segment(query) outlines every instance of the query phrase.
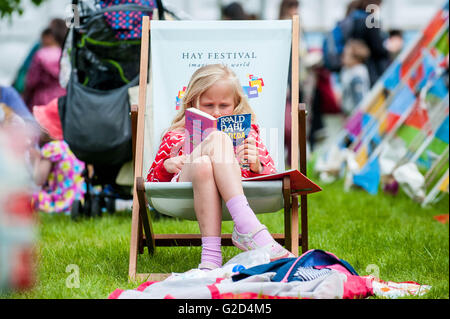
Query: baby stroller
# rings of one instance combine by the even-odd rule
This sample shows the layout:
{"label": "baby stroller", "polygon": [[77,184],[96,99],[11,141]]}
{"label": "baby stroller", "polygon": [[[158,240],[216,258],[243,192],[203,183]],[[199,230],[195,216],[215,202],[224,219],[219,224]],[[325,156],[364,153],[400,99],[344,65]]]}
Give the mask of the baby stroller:
{"label": "baby stroller", "polygon": [[167,14],[160,0],[136,0],[132,2],[125,0],[81,1],[73,0],[74,16],[73,23],[66,37],[61,63],[60,83],[67,89],[67,94],[58,100],[58,107],[64,138],[77,158],[86,163],[87,168],[84,173],[87,189],[84,199],[73,203],[70,215],[75,219],[81,216],[101,216],[103,212],[114,213],[116,199],[132,200],[132,176],[128,185],[119,185],[116,181],[120,171],[126,166],[130,167],[132,159],[132,137],[129,90],[138,84],[139,74],[141,26],[142,16],[148,15],[152,18],[154,9],[158,8],[159,19],[163,20]]}

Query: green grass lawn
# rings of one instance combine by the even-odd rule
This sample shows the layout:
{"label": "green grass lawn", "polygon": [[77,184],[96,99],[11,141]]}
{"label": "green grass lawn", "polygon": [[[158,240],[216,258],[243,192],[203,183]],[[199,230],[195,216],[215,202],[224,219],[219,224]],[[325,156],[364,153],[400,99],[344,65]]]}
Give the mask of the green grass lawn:
{"label": "green grass lawn", "polygon": [[[449,298],[449,224],[440,224],[432,216],[449,213],[449,195],[430,208],[423,209],[403,194],[392,196],[381,193],[374,197],[361,190],[343,191],[342,182],[329,185],[323,185],[323,191],[309,196],[309,240],[310,248],[326,250],[349,262],[360,275],[373,274],[386,281],[414,281],[433,286],[432,290],[422,298]],[[131,225],[131,213],[122,212],[96,219],[86,219],[75,222],[66,216],[52,216],[40,214],[39,235],[39,246],[38,281],[34,289],[26,292],[0,296],[2,298],[105,298],[117,288],[126,289],[136,288],[140,283],[128,283],[129,242]],[[198,266],[200,258],[200,247],[179,248],[158,248],[154,257],[150,258],[146,252],[138,258],[139,272],[183,272]],[[179,233],[199,231],[196,222],[178,220],[171,218],[163,218],[154,222],[154,231]],[[283,232],[282,213],[274,214],[259,215],[261,220],[273,232]],[[236,247],[223,247],[224,263],[240,252]],[[231,232],[233,223],[224,221],[223,232]],[[79,275],[79,287],[73,287],[73,279],[77,270]]]}

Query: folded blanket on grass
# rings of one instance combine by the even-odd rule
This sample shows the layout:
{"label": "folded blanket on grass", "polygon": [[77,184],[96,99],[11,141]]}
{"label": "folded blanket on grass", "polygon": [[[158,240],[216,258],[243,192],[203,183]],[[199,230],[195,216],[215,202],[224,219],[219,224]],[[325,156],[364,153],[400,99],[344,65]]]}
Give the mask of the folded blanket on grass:
{"label": "folded blanket on grass", "polygon": [[401,283],[387,282],[371,276],[359,276],[349,264],[330,253],[319,250],[311,250],[297,258],[287,258],[272,262],[263,263],[234,273],[230,270],[237,264],[227,263],[221,268],[210,271],[205,271],[194,269],[184,273],[175,273],[162,281],[144,283],[134,290],[125,290],[117,289],[110,294],[109,299],[251,299],[280,299],[291,298],[300,299],[304,298],[313,299],[347,299],[366,298],[372,296],[394,298],[421,295],[429,291],[431,287],[413,282],[405,282]]}

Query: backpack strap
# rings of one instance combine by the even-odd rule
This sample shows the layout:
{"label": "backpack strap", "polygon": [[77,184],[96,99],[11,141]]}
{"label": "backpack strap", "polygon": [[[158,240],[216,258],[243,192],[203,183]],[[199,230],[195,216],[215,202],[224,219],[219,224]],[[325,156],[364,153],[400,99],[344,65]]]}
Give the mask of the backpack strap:
{"label": "backpack strap", "polygon": [[158,11],[159,20],[165,20],[164,12],[165,10],[163,4],[162,5],[162,0],[156,0]]}

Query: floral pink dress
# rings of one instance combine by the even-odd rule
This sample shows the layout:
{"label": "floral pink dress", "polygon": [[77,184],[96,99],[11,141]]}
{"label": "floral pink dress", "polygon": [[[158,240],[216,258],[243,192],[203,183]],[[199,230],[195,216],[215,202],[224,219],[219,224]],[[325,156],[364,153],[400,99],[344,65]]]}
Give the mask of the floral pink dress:
{"label": "floral pink dress", "polygon": [[53,165],[46,184],[42,188],[41,190],[33,195],[35,210],[48,213],[68,213],[74,200],[81,200],[86,192],[86,186],[82,174],[85,166],[83,162],[79,161],[72,152],[66,142],[57,140],[47,143],[42,147],[41,152],[42,157],[51,161]]}

